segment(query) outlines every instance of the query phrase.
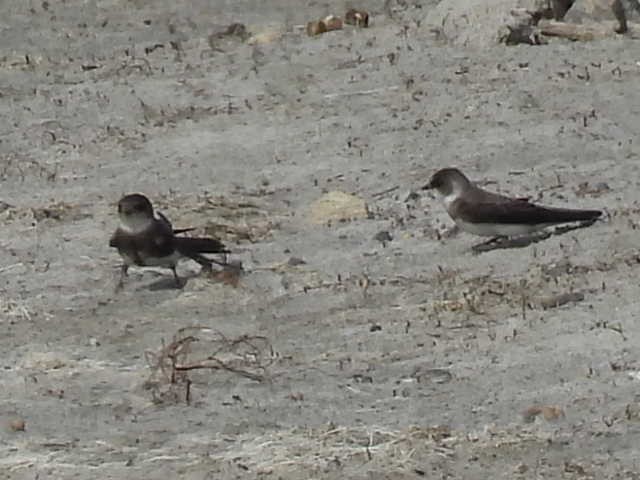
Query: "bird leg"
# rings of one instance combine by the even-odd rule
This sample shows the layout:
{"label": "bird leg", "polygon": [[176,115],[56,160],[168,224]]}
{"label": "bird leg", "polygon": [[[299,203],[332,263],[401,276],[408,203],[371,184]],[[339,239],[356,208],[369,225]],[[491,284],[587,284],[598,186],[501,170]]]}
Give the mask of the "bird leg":
{"label": "bird leg", "polygon": [[214,259],[210,259],[211,262],[215,263],[220,266],[224,267],[228,265],[228,257],[227,253],[223,253],[223,259],[224,260],[220,261]]}
{"label": "bird leg", "polygon": [[129,266],[127,264],[123,263],[120,270],[120,275],[118,283],[117,283],[115,291],[117,292],[119,291],[123,288],[124,284],[124,280],[128,275],[128,270]]}
{"label": "bird leg", "polygon": [[177,273],[176,268],[175,266],[172,266],[171,269],[173,273],[177,288],[181,288],[182,286],[181,280],[180,279]]}

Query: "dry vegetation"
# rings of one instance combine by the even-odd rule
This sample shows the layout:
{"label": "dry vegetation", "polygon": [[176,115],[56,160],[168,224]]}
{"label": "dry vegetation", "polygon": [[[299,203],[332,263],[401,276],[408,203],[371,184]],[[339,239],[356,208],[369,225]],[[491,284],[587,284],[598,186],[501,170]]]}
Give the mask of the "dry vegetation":
{"label": "dry vegetation", "polygon": [[[344,15],[348,27],[308,37],[303,26],[345,6],[296,5],[287,0],[247,8],[247,2],[165,4],[109,0],[89,15],[84,1],[15,4],[5,28],[10,30],[0,58],[0,97],[13,105],[0,115],[8,127],[0,145],[1,222],[0,307],[4,444],[0,445],[0,477],[16,480],[39,478],[217,478],[339,479],[492,478],[637,478],[638,428],[640,424],[637,295],[639,206],[637,156],[638,59],[631,36],[578,45],[553,39],[546,46],[465,50],[446,45],[420,23],[432,3],[408,0],[371,3],[367,16]],[[550,204],[605,208],[606,219],[583,229],[549,231],[535,238],[472,249],[474,238],[456,231],[440,205],[418,190],[434,169],[456,164],[487,187]],[[127,191],[145,192],[177,228],[220,238],[232,251],[229,264],[206,275],[187,262],[180,266],[184,289],[167,288],[167,272],[134,269],[124,292],[112,293],[118,256],[106,245],[115,225],[114,201]]]}

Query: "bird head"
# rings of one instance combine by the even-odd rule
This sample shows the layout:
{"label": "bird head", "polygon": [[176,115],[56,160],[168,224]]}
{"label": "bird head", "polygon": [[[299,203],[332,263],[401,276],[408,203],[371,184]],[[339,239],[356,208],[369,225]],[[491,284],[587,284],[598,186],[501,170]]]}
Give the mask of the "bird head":
{"label": "bird head", "polygon": [[148,198],[141,194],[130,194],[121,198],[118,204],[118,213],[122,229],[132,233],[138,232],[144,230],[154,219],[154,211],[151,203]]}
{"label": "bird head", "polygon": [[472,185],[468,178],[459,170],[456,168],[443,168],[445,169],[438,170],[431,178],[428,184],[423,187],[422,190],[435,189],[442,197],[447,197],[451,195],[456,195],[463,192]]}

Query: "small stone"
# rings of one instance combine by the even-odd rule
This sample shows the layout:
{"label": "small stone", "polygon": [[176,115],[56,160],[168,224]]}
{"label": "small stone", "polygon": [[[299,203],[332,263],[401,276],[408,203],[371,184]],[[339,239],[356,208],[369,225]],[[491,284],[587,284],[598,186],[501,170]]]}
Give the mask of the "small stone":
{"label": "small stone", "polygon": [[226,37],[236,37],[243,41],[247,40],[250,35],[245,25],[240,23],[234,23],[227,25],[219,25],[214,27],[214,31],[209,35],[208,40],[211,47],[214,48],[216,44],[217,40],[220,40]]}
{"label": "small stone", "polygon": [[246,42],[250,45],[256,45],[267,44],[272,43],[278,40],[282,37],[282,31],[276,29],[271,30],[267,30],[253,34]]}
{"label": "small stone", "polygon": [[326,27],[326,31],[338,30],[343,28],[343,24],[342,20],[338,17],[333,15],[329,15],[322,20]]}
{"label": "small stone", "polygon": [[287,263],[288,263],[289,266],[294,266],[303,265],[307,263],[306,261],[301,258],[297,257],[290,257]]}
{"label": "small stone", "polygon": [[542,412],[543,418],[548,421],[554,421],[564,417],[565,416],[564,412],[560,407],[554,406],[542,406]]}
{"label": "small stone", "polygon": [[523,474],[527,472],[528,470],[528,469],[527,465],[523,464],[519,464],[515,469],[515,472],[519,474]]}
{"label": "small stone", "polygon": [[405,203],[412,201],[415,201],[421,198],[419,194],[417,192],[411,191],[406,195],[406,196],[404,200]]}
{"label": "small stone", "polygon": [[376,240],[384,244],[384,243],[389,242],[393,240],[393,238],[389,232],[387,231],[380,231],[374,236],[374,240]]}
{"label": "small stone", "polygon": [[533,405],[525,410],[522,414],[525,423],[530,423],[534,421],[536,417],[541,416],[548,421],[555,421],[566,416],[562,408],[556,406],[540,405]]}
{"label": "small stone", "polygon": [[306,31],[309,36],[315,36],[326,32],[327,30],[326,25],[321,21],[311,21],[313,22],[308,22],[306,27]]}
{"label": "small stone", "polygon": [[9,426],[10,430],[14,432],[25,431],[26,425],[26,423],[24,419],[20,418],[17,418],[10,421]]}
{"label": "small stone", "polygon": [[345,23],[361,27],[368,27],[369,23],[369,14],[365,11],[360,10],[360,11],[353,9],[349,9],[345,15]]}

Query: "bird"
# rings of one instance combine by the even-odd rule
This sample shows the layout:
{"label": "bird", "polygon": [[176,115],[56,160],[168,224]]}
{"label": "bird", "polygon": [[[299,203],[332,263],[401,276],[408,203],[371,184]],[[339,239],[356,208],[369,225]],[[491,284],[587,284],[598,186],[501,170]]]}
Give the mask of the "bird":
{"label": "bird", "polygon": [[432,175],[428,184],[422,190],[434,189],[438,192],[449,215],[461,230],[473,234],[492,238],[480,246],[510,237],[516,237],[531,234],[550,226],[574,222],[584,222],[589,225],[602,215],[601,210],[586,210],[550,207],[534,204],[527,198],[512,198],[484,190],[475,185],[457,168],[442,168]]}
{"label": "bird", "polygon": [[180,259],[187,258],[194,260],[202,266],[205,271],[211,270],[212,262],[219,263],[204,256],[203,253],[218,254],[225,254],[229,252],[223,243],[214,238],[200,237],[181,237],[176,235],[193,230],[193,228],[174,229],[170,221],[160,212],[155,212],[152,204],[146,196],[138,193],[124,195],[118,202],[119,225],[109,240],[109,246],[117,249],[123,261],[120,278],[116,288],[118,290],[122,288],[130,266],[134,265],[142,267],[163,267],[171,270],[178,288],[182,285],[176,270],[176,265]]}

